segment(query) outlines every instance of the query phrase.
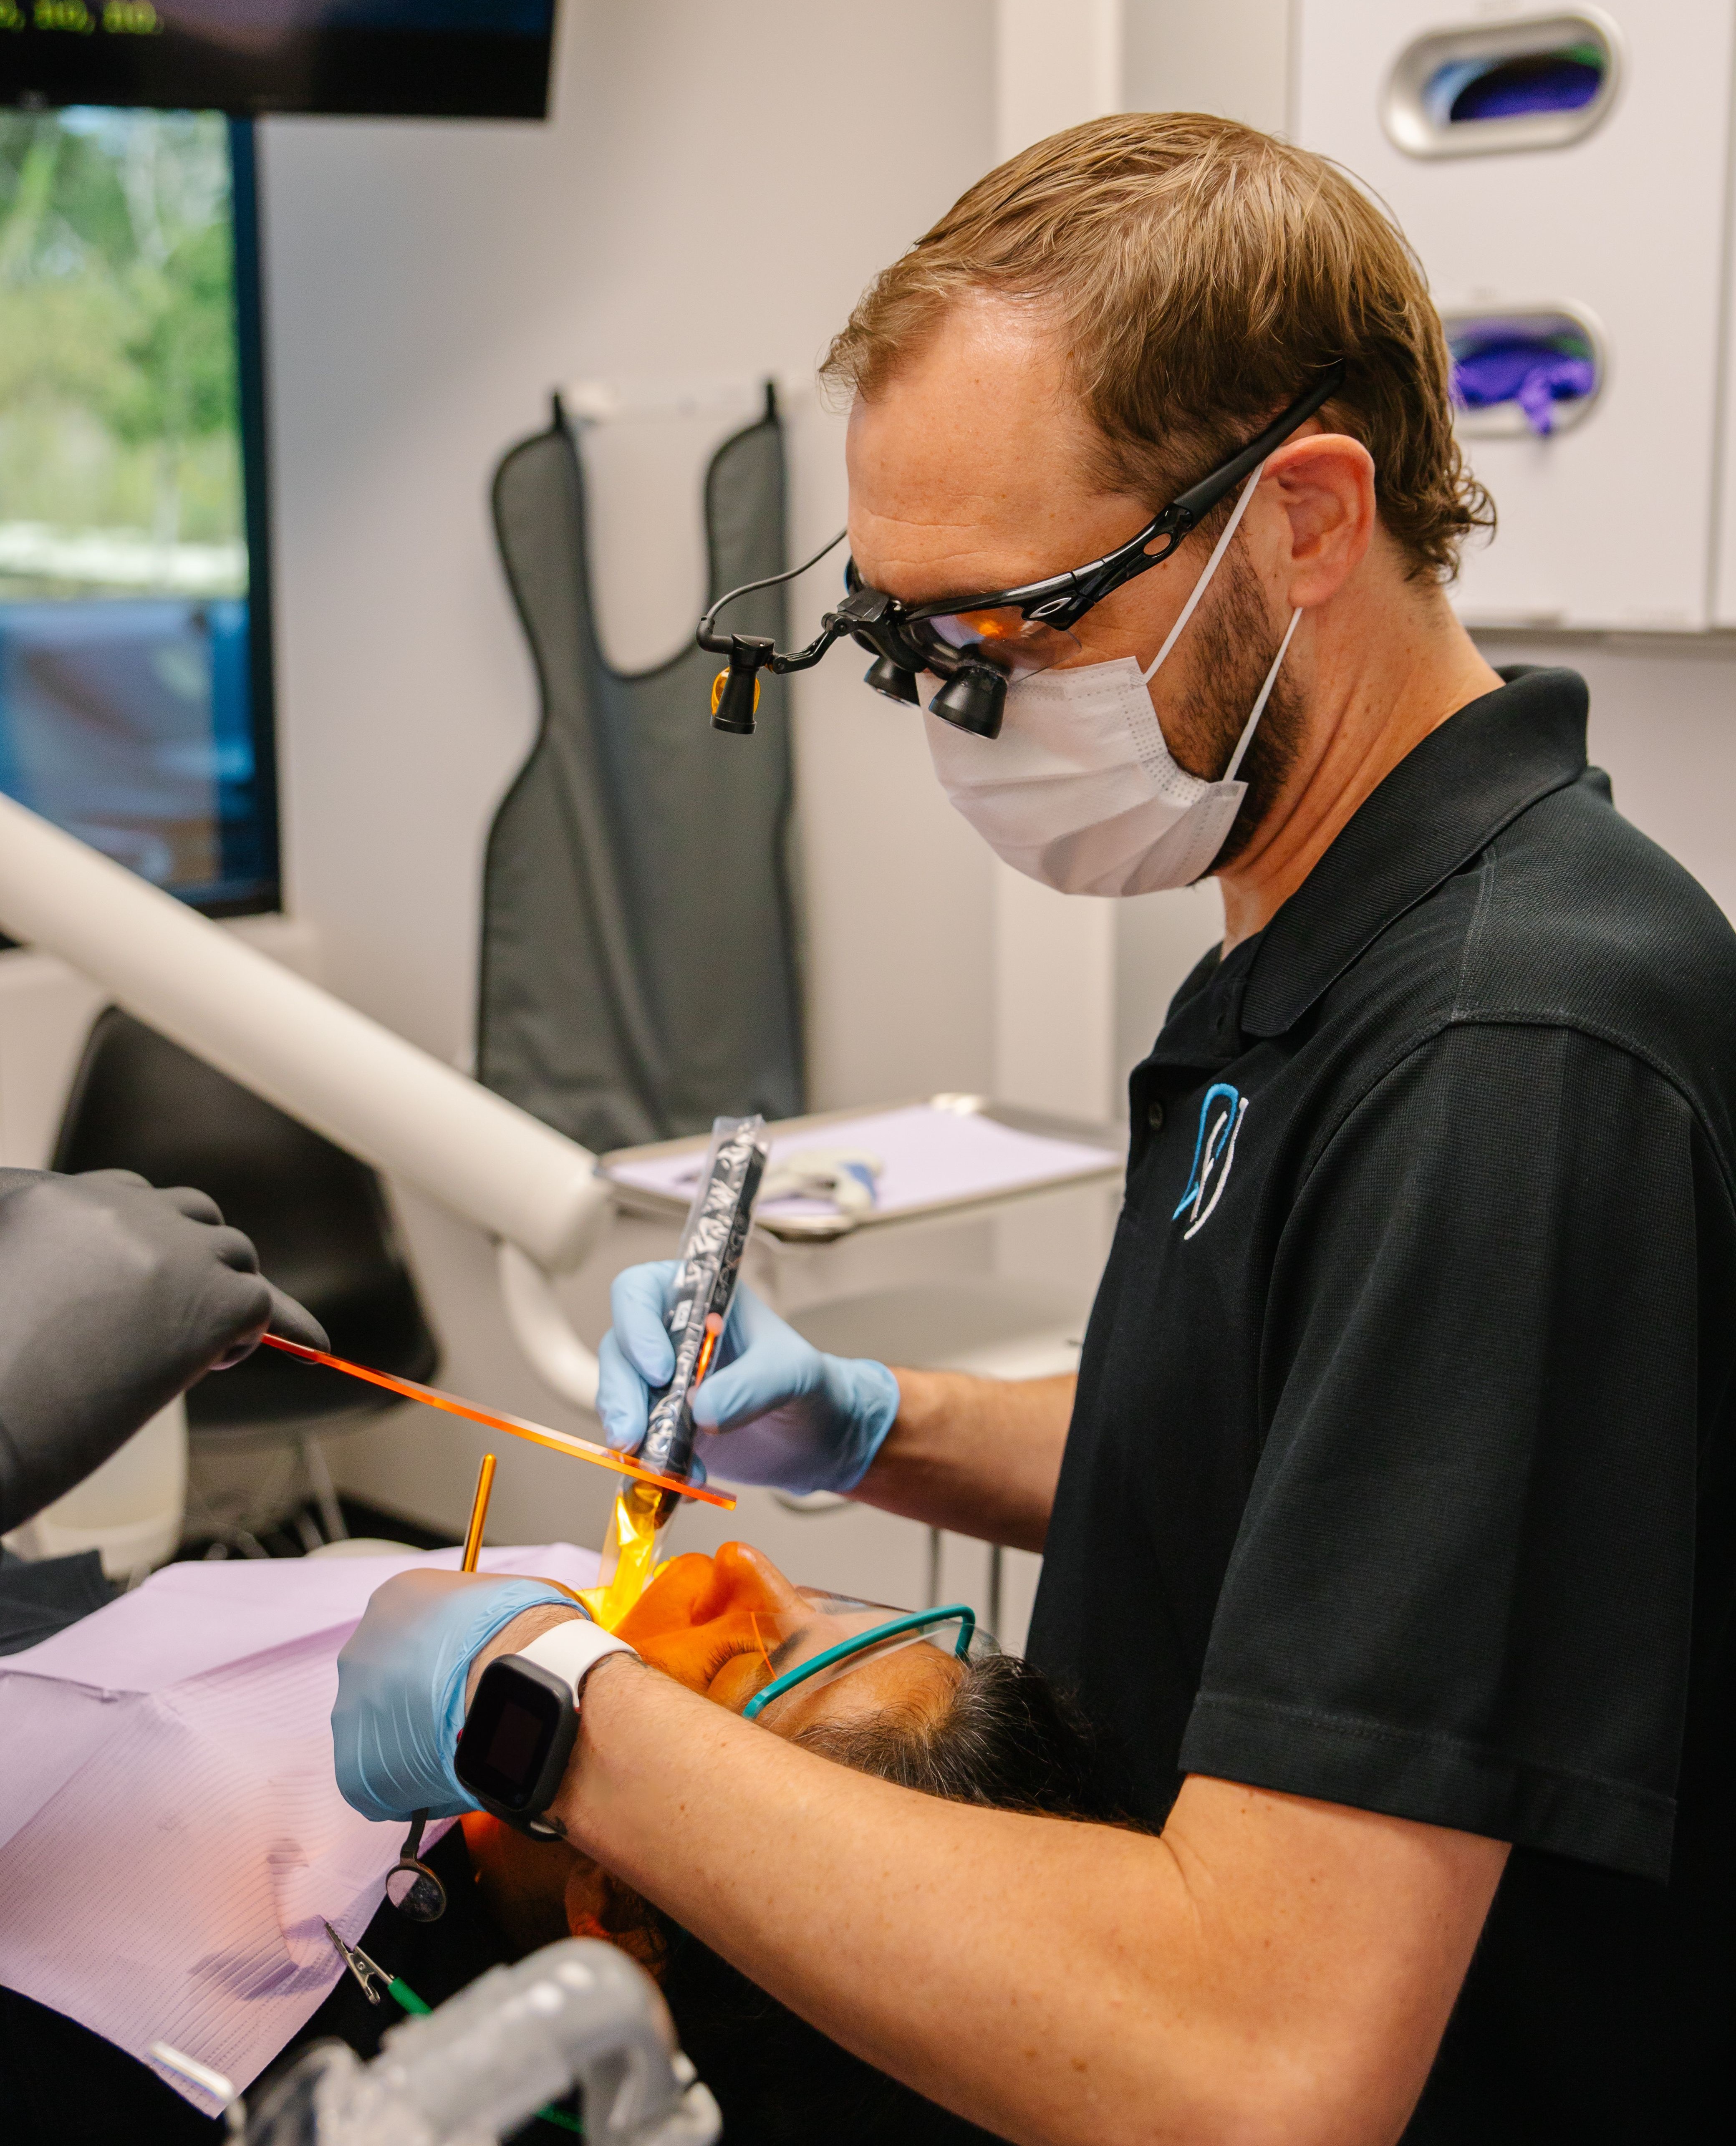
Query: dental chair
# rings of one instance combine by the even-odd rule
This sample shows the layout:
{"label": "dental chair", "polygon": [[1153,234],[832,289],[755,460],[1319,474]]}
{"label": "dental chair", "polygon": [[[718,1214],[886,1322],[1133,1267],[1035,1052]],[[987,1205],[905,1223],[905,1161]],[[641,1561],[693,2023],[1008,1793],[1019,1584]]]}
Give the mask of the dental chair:
{"label": "dental chair", "polygon": [[[370,1167],[131,1016],[111,1006],[94,1021],[69,1093],[51,1166],[58,1171],[132,1169],[157,1185],[191,1185],[205,1190],[257,1246],[263,1270],[321,1320],[337,1354],[423,1382],[436,1370],[439,1353],[376,1173]],[[319,1440],[361,1427],[394,1397],[264,1348],[239,1365],[201,1381],[186,1396],[189,1438],[196,1467],[191,1529],[254,1555],[267,1555],[258,1536],[288,1508],[305,1549],[347,1535]],[[253,1484],[222,1458],[270,1448],[290,1463]],[[241,1475],[239,1487],[200,1502],[199,1474]]]}

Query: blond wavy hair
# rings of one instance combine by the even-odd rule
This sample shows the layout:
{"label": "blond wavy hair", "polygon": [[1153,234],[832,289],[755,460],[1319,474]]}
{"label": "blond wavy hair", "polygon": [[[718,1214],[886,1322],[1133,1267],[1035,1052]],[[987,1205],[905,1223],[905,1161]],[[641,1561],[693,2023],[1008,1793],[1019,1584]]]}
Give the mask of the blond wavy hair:
{"label": "blond wavy hair", "polygon": [[919,350],[959,299],[984,292],[1036,302],[1053,317],[1097,438],[1093,479],[1158,507],[1258,430],[1336,359],[1347,367],[1344,387],[1320,413],[1324,422],[1364,443],[1374,462],[1379,515],[1417,578],[1451,581],[1465,536],[1494,526],[1494,504],[1466,467],[1454,431],[1447,344],[1420,266],[1399,228],[1343,170],[1328,160],[1226,119],[1193,113],[1125,113],[1088,122],[1039,142],[991,172],[869,287],[831,345],[821,374],[833,388],[871,399]]}

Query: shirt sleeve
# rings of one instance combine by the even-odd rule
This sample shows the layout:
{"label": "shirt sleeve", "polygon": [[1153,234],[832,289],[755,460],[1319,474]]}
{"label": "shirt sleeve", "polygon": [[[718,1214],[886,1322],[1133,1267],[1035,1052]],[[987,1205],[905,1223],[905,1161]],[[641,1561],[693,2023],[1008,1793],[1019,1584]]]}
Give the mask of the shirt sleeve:
{"label": "shirt sleeve", "polygon": [[1689,1670],[1707,1245],[1729,1245],[1729,1199],[1689,1106],[1669,1083],[1623,1051],[1567,1029],[1485,1026],[1448,1029],[1402,1061],[1329,1134],[1285,1221],[1261,1340],[1262,1453],[1219,1602],[1181,1758],[1185,1769],[1464,1829],[1648,1876],[1668,1877]]}

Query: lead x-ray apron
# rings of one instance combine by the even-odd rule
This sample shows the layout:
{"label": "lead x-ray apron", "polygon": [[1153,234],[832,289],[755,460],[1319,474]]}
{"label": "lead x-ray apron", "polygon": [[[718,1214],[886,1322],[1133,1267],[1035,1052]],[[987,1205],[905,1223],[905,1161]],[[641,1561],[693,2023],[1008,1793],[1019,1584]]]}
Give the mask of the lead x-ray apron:
{"label": "lead x-ray apron", "polygon": [[[541,681],[541,726],[534,747],[496,815],[486,856],[477,1067],[482,1082],[590,1147],[602,1150],[706,1130],[718,1113],[791,1116],[802,1108],[801,1045],[795,934],[785,852],[792,781],[785,681],[765,676],[758,734],[751,744],[711,730],[708,701],[717,660],[691,646],[655,670],[626,676],[610,669],[599,646],[588,573],[585,486],[578,443],[557,402],[552,427],[508,451],[493,487],[497,538]],[[782,432],[769,391],[766,417],[727,439],[711,460],[704,487],[711,594],[782,569],[786,559]],[[736,631],[782,635],[782,591],[745,598]]]}

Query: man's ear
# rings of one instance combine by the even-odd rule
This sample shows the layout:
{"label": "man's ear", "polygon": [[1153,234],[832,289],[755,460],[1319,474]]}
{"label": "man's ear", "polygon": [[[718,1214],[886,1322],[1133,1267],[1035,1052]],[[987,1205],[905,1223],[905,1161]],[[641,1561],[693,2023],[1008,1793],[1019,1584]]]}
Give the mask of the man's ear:
{"label": "man's ear", "polygon": [[1265,481],[1275,485],[1277,503],[1289,528],[1288,559],[1280,564],[1289,583],[1284,601],[1290,608],[1315,606],[1335,596],[1366,555],[1377,525],[1374,464],[1365,447],[1342,433],[1318,432],[1295,440],[1276,451],[1266,463]]}

